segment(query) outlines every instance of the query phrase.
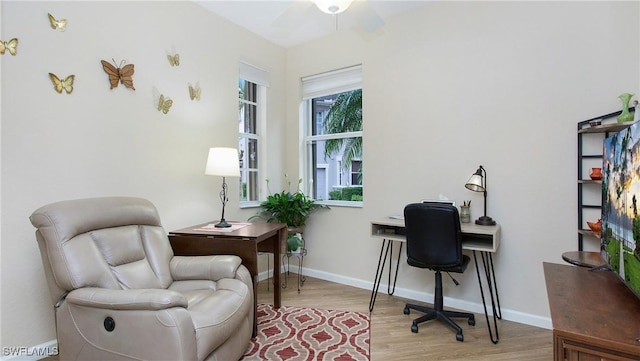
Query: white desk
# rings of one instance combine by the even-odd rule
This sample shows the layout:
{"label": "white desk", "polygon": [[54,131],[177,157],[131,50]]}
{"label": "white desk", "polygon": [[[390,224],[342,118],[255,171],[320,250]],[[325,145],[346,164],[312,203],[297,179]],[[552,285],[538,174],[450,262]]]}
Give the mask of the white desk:
{"label": "white desk", "polygon": [[[490,337],[491,341],[495,344],[499,341],[499,336],[497,324],[497,320],[502,318],[492,256],[498,250],[500,242],[500,225],[483,226],[472,223],[462,223],[461,228],[463,241],[462,246],[464,250],[472,251]],[[401,253],[403,245],[406,241],[404,219],[387,218],[371,221],[371,237],[382,239],[382,243],[377,270],[370,300],[369,311],[373,311],[377,294],[388,255],[389,263],[388,294],[392,295],[395,290]],[[489,320],[482,281],[476,251],[480,253],[487,286],[491,300],[495,333],[494,339]],[[400,246],[396,266],[395,277],[391,286],[393,242],[398,242]]]}

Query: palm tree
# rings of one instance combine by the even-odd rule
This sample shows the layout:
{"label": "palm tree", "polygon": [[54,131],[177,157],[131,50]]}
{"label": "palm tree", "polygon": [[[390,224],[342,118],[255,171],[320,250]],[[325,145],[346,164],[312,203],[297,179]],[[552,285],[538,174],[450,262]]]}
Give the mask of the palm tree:
{"label": "palm tree", "polygon": [[[329,110],[324,120],[324,134],[330,134],[362,131],[362,90],[358,89],[351,91],[342,93],[337,96],[335,101]],[[327,140],[325,146],[325,158],[330,158],[344,148],[343,169],[348,170],[351,166],[352,162],[362,156],[362,137],[347,138]]]}

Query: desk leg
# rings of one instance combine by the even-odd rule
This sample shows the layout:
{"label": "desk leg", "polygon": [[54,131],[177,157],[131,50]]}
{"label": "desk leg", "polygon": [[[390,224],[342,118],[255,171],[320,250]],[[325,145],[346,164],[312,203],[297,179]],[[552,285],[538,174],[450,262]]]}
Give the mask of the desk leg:
{"label": "desk leg", "polygon": [[495,289],[495,297],[497,309],[493,302],[493,293],[491,294],[492,298],[492,305],[494,314],[496,314],[498,319],[502,319],[501,310],[497,286],[497,282],[495,276],[495,272],[492,258],[492,254],[489,252],[485,252],[486,257],[487,258],[483,257],[483,262],[487,280],[488,280],[490,291]]}
{"label": "desk leg", "polygon": [[498,294],[497,286],[493,264],[491,253],[480,251],[482,262],[484,272],[491,299],[491,303],[493,315],[493,321],[495,332],[495,338],[494,338],[489,318],[484,294],[484,290],[480,273],[479,266],[475,249],[473,253],[476,270],[486,319],[490,338],[493,344],[497,344],[499,340],[499,334],[497,320],[502,318],[501,313]]}
{"label": "desk leg", "polygon": [[[377,268],[371,295],[369,307],[369,311],[372,312],[374,307],[377,295],[387,258],[387,254],[389,256],[388,287],[387,293],[392,296],[395,291],[395,287],[397,279],[402,247],[402,243],[400,246],[393,285],[391,286],[392,261],[393,245],[393,241],[388,239],[383,239]],[[385,244],[386,246],[386,252],[385,249]]]}
{"label": "desk leg", "polygon": [[[391,246],[391,250],[389,256],[389,261],[388,282],[388,292],[387,290],[388,295],[393,295],[395,291],[396,282],[397,282],[398,271],[400,262],[400,256],[401,258],[403,244],[401,243],[400,242],[400,247],[398,253],[398,258],[397,258],[395,274],[393,284],[393,288],[391,288],[391,272],[392,260],[393,246]],[[388,242],[392,242],[391,240]]]}

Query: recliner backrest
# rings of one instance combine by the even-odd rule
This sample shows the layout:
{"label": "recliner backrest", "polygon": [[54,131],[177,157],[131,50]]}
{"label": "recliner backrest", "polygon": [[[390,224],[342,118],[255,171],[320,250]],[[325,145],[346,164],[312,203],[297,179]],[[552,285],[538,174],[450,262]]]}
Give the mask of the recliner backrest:
{"label": "recliner backrest", "polygon": [[53,300],[58,299],[63,293],[82,287],[95,287],[113,289],[166,288],[172,283],[169,266],[173,253],[166,234],[162,227],[156,208],[148,200],[132,197],[107,197],[73,200],[54,203],[44,206],[33,212],[30,218],[32,224],[37,228],[36,235],[45,265],[45,271],[52,273],[47,277],[54,279],[56,287],[50,286]]}
{"label": "recliner backrest", "polygon": [[458,212],[454,205],[438,203],[414,203],[406,206],[404,210],[404,216],[407,244],[407,256],[409,264],[420,267],[427,268],[447,267],[459,265],[463,262],[461,230]]}

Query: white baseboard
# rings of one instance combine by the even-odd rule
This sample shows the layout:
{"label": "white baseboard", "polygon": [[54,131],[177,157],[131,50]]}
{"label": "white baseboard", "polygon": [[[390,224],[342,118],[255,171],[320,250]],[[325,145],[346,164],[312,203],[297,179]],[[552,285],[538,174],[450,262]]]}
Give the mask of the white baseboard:
{"label": "white baseboard", "polygon": [[[345,276],[303,267],[305,275],[311,277],[351,286],[363,289],[371,290],[374,282],[361,280]],[[552,329],[552,323],[550,318],[507,309],[501,307],[502,319],[547,329]],[[454,298],[444,297],[444,304],[450,307],[470,312],[484,314],[484,308],[482,304],[473,302],[466,301]],[[419,292],[409,289],[396,287],[394,295],[412,300],[419,301],[433,299],[433,293],[427,293]],[[259,280],[263,280],[267,278],[267,272],[263,272],[259,274]],[[387,288],[387,284],[381,284],[379,290],[384,293]],[[291,272],[298,272],[297,265],[291,264]],[[487,307],[490,317],[492,317],[492,311],[489,303]]]}
{"label": "white baseboard", "polygon": [[33,361],[56,355],[58,355],[57,342],[55,339],[35,346],[4,346],[2,350],[2,354],[0,358],[0,361]]}

